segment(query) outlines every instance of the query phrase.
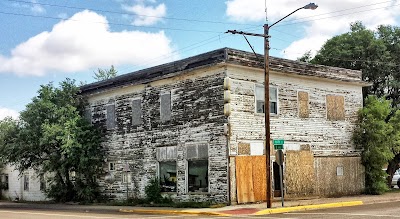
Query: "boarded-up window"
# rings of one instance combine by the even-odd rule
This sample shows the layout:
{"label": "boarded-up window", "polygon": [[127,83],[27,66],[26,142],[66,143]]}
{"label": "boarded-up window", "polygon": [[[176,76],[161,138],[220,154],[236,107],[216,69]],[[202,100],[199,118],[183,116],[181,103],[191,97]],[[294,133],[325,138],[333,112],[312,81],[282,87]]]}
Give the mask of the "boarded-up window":
{"label": "boarded-up window", "polygon": [[161,121],[169,121],[171,118],[171,94],[169,93],[165,93],[160,96],[160,117]]}
{"label": "boarded-up window", "polygon": [[329,120],[344,120],[345,118],[344,102],[344,98],[343,96],[331,95],[327,95],[326,98],[327,118]]}
{"label": "boarded-up window", "polygon": [[106,121],[107,129],[114,129],[115,127],[115,106],[113,103],[112,105],[108,105],[106,108],[107,114],[107,119]]}
{"label": "boarded-up window", "polygon": [[241,155],[250,155],[250,143],[239,143],[238,146],[238,154]]}
{"label": "boarded-up window", "polygon": [[[258,85],[256,85],[255,88],[256,108],[256,112],[259,113],[264,113],[265,98],[264,93],[264,86]],[[270,106],[270,113],[273,114],[277,114],[278,110],[277,109],[277,88],[274,87],[270,87],[269,89],[269,93],[270,97],[269,96]]]}
{"label": "boarded-up window", "polygon": [[303,91],[299,91],[298,94],[298,105],[299,109],[298,110],[300,119],[301,118],[309,118],[309,98],[308,93]]}
{"label": "boarded-up window", "polygon": [[134,126],[142,124],[142,112],[141,99],[135,99],[137,100],[133,100],[132,105],[132,125],[134,125]]}
{"label": "boarded-up window", "polygon": [[156,150],[156,156],[158,161],[169,160],[176,160],[177,158],[177,147],[175,146],[172,146],[168,147],[158,147]]}
{"label": "boarded-up window", "polygon": [[91,123],[92,121],[92,115],[91,108],[86,108],[84,112],[84,117],[87,121]]}
{"label": "boarded-up window", "polygon": [[208,144],[191,144],[186,146],[186,158],[189,159],[195,159],[208,158]]}

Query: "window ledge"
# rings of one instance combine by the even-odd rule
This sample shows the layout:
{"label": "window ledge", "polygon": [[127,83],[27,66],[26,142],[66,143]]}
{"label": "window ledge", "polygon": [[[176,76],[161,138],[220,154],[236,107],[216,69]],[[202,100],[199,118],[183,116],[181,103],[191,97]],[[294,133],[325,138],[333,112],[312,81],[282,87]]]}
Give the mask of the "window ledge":
{"label": "window ledge", "polygon": [[[280,115],[275,113],[270,113],[270,117],[273,116],[271,117],[276,117]],[[259,116],[263,116],[264,118],[264,113],[257,113],[256,111],[255,115]]]}
{"label": "window ledge", "polygon": [[192,195],[211,195],[211,193],[209,192],[187,192],[187,194]]}

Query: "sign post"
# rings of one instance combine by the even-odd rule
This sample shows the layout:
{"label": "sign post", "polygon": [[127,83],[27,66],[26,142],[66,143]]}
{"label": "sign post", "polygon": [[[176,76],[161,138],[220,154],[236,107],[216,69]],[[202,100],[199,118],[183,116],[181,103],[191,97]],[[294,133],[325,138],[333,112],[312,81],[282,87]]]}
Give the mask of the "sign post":
{"label": "sign post", "polygon": [[282,139],[276,139],[278,140],[273,140],[274,149],[277,150],[275,159],[277,164],[279,165],[280,184],[281,192],[281,199],[282,207],[284,207],[284,197],[283,178],[283,168],[284,158],[283,151],[281,151],[285,148],[283,147],[284,143],[284,140]]}

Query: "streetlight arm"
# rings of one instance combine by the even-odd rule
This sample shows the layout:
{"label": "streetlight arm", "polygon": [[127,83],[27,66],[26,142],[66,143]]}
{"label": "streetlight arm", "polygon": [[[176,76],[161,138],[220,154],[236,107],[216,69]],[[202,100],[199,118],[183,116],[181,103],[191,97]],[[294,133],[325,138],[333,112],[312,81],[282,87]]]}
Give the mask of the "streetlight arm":
{"label": "streetlight arm", "polygon": [[309,9],[314,10],[319,6],[313,3],[310,3],[306,5],[297,9],[284,17],[272,24],[273,25],[267,26],[268,29],[273,26],[275,25],[286,18],[298,11],[302,9]]}
{"label": "streetlight arm", "polygon": [[270,28],[286,18],[298,11],[304,8],[305,7],[300,7],[302,8],[299,8],[289,14],[282,18],[277,21],[271,25],[268,26],[268,28]]}

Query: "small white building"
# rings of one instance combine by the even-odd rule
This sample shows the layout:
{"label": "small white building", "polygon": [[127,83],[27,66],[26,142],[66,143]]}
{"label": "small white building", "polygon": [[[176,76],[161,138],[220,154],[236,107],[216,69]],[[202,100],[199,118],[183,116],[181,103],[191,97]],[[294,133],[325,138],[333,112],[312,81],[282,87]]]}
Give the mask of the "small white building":
{"label": "small white building", "polygon": [[44,192],[45,188],[46,188],[46,184],[45,180],[38,178],[34,170],[30,170],[26,171],[22,174],[17,170],[13,166],[7,165],[0,174],[0,178],[1,182],[5,184],[5,188],[1,192],[2,197],[11,200],[40,201],[46,200],[46,196]]}

